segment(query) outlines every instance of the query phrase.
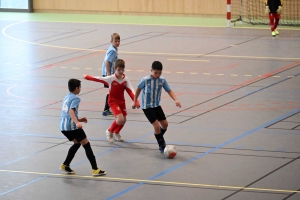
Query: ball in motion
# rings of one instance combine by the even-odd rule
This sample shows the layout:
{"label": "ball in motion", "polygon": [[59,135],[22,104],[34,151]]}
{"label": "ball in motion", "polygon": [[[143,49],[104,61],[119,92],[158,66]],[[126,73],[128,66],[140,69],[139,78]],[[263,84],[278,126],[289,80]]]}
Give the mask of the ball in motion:
{"label": "ball in motion", "polygon": [[167,145],[164,150],[164,155],[169,158],[174,158],[177,154],[177,150],[174,145]]}

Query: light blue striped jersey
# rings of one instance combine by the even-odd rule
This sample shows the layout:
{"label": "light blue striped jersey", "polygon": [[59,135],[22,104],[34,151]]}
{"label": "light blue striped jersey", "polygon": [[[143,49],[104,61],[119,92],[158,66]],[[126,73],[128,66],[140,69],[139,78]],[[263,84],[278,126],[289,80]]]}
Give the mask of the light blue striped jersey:
{"label": "light blue striped jersey", "polygon": [[106,55],[103,62],[102,69],[102,75],[106,75],[107,77],[106,62],[107,61],[109,61],[110,65],[111,76],[113,73],[114,75],[114,68],[115,62],[118,58],[118,50],[119,49],[115,48],[112,44],[108,49],[106,53]]}
{"label": "light blue striped jersey", "polygon": [[70,114],[69,113],[70,109],[75,109],[75,113],[77,120],[78,118],[78,109],[80,101],[81,101],[79,97],[78,97],[74,94],[70,92],[64,99],[62,103],[62,109],[60,123],[60,130],[63,131],[70,131],[75,130],[77,129],[76,124],[71,118]]}
{"label": "light blue striped jersey", "polygon": [[162,89],[163,87],[166,92],[172,91],[168,84],[165,78],[161,76],[160,77],[156,79],[149,75],[150,76],[143,77],[137,87],[141,89],[142,91],[142,98],[141,103],[142,101],[141,108],[143,109],[152,108],[160,106],[160,102]]}

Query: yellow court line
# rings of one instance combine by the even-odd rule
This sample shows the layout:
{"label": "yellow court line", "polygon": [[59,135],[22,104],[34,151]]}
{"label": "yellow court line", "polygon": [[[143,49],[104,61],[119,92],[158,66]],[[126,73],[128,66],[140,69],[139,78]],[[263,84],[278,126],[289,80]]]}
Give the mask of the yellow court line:
{"label": "yellow court line", "polygon": [[247,188],[239,186],[226,186],[222,185],[204,184],[191,183],[181,182],[174,182],[155,180],[145,180],[141,179],[121,178],[116,178],[104,176],[95,176],[97,177],[89,176],[76,175],[60,174],[49,173],[37,172],[19,171],[9,170],[0,170],[0,172],[21,173],[26,174],[45,175],[50,176],[71,177],[83,178],[98,179],[108,180],[117,181],[140,183],[142,182],[147,183],[151,183],[155,184],[160,183],[158,184],[173,185],[178,185],[196,187],[218,188],[227,189],[243,190],[258,191],[276,192],[285,193],[300,193],[300,191],[294,190],[285,190],[266,188],[253,188],[247,187]]}
{"label": "yellow court line", "polygon": [[[123,51],[119,51],[120,54],[135,54],[154,55],[164,55],[181,56],[185,56],[189,57],[194,56],[199,57],[197,56],[210,57],[217,57],[236,58],[246,58],[261,59],[265,59],[284,60],[300,60],[300,58],[296,58],[276,57],[269,57],[249,56],[241,56],[221,55],[215,55],[195,54],[183,54],[175,53],[155,52],[137,52]],[[64,49],[75,50],[83,51],[100,52],[106,52],[106,50],[99,50],[93,49],[79,48],[60,46],[59,46],[44,44],[33,42],[31,42],[15,38],[6,34],[6,30],[10,27],[28,21],[20,21],[22,22],[17,22],[9,25],[2,29],[2,33],[4,36],[16,41],[36,45],[47,47]]]}
{"label": "yellow court line", "polygon": [[179,61],[192,62],[211,62],[208,60],[194,60],[180,59],[168,59],[166,60],[173,61]]}
{"label": "yellow court line", "polygon": [[183,72],[177,72],[175,73],[181,74],[185,73]]}

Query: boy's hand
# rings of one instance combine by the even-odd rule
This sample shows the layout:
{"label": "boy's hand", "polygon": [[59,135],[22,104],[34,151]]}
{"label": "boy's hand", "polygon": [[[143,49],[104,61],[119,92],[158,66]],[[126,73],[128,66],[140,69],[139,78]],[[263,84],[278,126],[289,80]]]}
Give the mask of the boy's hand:
{"label": "boy's hand", "polygon": [[81,118],[80,117],[79,122],[81,122],[87,123],[87,118],[85,117]]}
{"label": "boy's hand", "polygon": [[136,109],[140,108],[140,105],[138,101],[137,102],[133,102],[132,105],[132,106],[133,109],[138,108]]}
{"label": "boy's hand", "polygon": [[180,108],[181,108],[181,105],[179,101],[175,101],[176,106]]}
{"label": "boy's hand", "polygon": [[78,122],[77,124],[76,122],[76,125],[78,129],[82,129],[82,124]]}
{"label": "boy's hand", "polygon": [[88,75],[84,74],[83,77],[85,80]]}
{"label": "boy's hand", "polygon": [[282,10],[282,6],[279,6],[276,12],[280,15]]}
{"label": "boy's hand", "polygon": [[270,12],[269,6],[266,6],[265,9],[265,14],[269,14]]}

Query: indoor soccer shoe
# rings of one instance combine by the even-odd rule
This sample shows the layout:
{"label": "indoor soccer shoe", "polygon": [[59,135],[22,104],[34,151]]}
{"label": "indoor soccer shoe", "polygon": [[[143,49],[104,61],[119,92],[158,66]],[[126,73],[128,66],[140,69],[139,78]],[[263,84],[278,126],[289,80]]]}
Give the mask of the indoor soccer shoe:
{"label": "indoor soccer shoe", "polygon": [[104,110],[106,111],[103,111],[102,115],[105,116],[114,116],[112,112],[108,110]]}
{"label": "indoor soccer shoe", "polygon": [[99,167],[97,170],[92,169],[92,175],[95,176],[101,176],[106,175],[106,172],[101,170],[100,169]]}
{"label": "indoor soccer shoe", "polygon": [[275,31],[272,31],[272,36],[275,37],[276,35]]}
{"label": "indoor soccer shoe", "polygon": [[113,132],[109,132],[107,128],[106,133],[107,140],[111,143],[115,142],[114,141],[113,134]]}
{"label": "indoor soccer shoe", "polygon": [[61,170],[67,172],[69,174],[75,174],[74,170],[72,170],[69,166],[62,164],[60,167]]}
{"label": "indoor soccer shoe", "polygon": [[160,153],[164,153],[164,148],[166,147],[159,147],[159,149]]}
{"label": "indoor soccer shoe", "polygon": [[277,29],[274,30],[274,31],[276,35],[279,35],[279,33]]}
{"label": "indoor soccer shoe", "polygon": [[119,133],[118,134],[114,133],[113,136],[116,141],[123,142],[124,141]]}

